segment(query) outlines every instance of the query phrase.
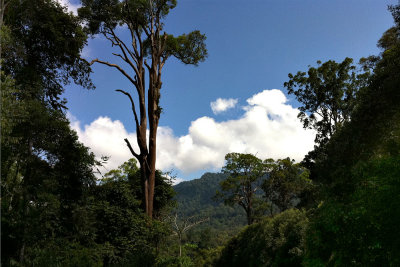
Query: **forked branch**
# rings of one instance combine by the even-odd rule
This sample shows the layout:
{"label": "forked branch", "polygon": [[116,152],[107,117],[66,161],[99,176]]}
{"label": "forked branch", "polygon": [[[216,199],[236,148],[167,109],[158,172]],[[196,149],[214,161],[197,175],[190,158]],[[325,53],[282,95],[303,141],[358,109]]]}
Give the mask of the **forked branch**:
{"label": "forked branch", "polygon": [[127,74],[125,70],[122,69],[119,65],[110,63],[108,62],[97,59],[93,59],[89,64],[89,65],[93,65],[95,62],[115,68],[119,70],[131,83],[135,85],[137,84],[135,80],[128,74]]}
{"label": "forked branch", "polygon": [[137,154],[133,149],[128,139],[126,137],[124,140],[126,143],[129,149],[133,156],[134,155],[139,161],[140,155]]}
{"label": "forked branch", "polygon": [[136,127],[137,132],[139,129],[139,122],[135,107],[134,102],[131,95],[127,92],[120,89],[118,89],[115,91],[123,93],[124,95],[128,96],[129,100],[130,98],[131,106],[132,110],[134,115]]}

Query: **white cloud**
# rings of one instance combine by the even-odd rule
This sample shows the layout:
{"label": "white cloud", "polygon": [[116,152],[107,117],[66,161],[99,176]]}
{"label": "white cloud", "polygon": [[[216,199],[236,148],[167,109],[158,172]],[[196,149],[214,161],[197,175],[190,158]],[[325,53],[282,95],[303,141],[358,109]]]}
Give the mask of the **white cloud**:
{"label": "white cloud", "polygon": [[186,180],[183,179],[181,178],[175,178],[173,181],[173,185],[176,185]]}
{"label": "white cloud", "polygon": [[231,99],[233,98],[225,99],[219,98],[215,101],[210,103],[211,108],[214,114],[217,114],[225,111],[234,107],[238,103],[238,99]]}
{"label": "white cloud", "polygon": [[75,4],[70,1],[70,0],[57,0],[62,6],[67,7],[68,11],[68,12],[72,12],[75,15],[77,15],[77,9],[81,7],[81,5],[79,4]]}
{"label": "white cloud", "polygon": [[120,165],[132,157],[124,141],[124,138],[128,138],[132,142],[132,146],[134,147],[135,135],[134,133],[128,133],[122,123],[118,120],[114,121],[107,117],[100,117],[94,121],[89,125],[85,125],[83,129],[82,128],[79,121],[69,113],[67,115],[71,123],[71,127],[77,132],[80,141],[90,148],[93,153],[100,159],[101,156],[110,156],[110,158],[102,171],[106,172],[112,169],[116,169]]}
{"label": "white cloud", "polygon": [[[263,159],[268,158],[279,158],[290,157],[299,161],[313,148],[315,132],[311,130],[304,130],[301,123],[297,118],[298,110],[287,104],[287,98],[280,90],[275,89],[271,90],[265,90],[247,99],[248,105],[243,108],[244,112],[243,116],[237,119],[218,122],[209,117],[202,117],[191,122],[187,135],[181,136],[175,136],[172,130],[168,127],[158,127],[157,168],[165,171],[175,169],[187,174],[203,170],[209,170],[219,171],[224,163],[224,156],[229,152],[252,153]],[[127,137],[131,140],[132,146],[136,139],[135,133],[128,133],[120,121],[113,121],[106,117],[100,117],[83,129],[76,120],[72,119],[72,126],[78,133],[80,140],[92,149],[97,156],[106,155],[111,156],[109,168],[115,168],[131,157],[123,139]]]}

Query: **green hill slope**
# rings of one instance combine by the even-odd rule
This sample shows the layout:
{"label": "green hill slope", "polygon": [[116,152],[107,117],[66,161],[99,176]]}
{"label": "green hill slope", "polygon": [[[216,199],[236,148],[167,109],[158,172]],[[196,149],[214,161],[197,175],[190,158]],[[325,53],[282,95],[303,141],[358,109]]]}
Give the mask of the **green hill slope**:
{"label": "green hill slope", "polygon": [[178,204],[177,213],[184,218],[191,216],[195,216],[199,218],[209,217],[210,221],[201,225],[198,228],[212,228],[216,230],[229,230],[244,226],[246,223],[246,219],[244,211],[239,207],[233,207],[225,206],[222,201],[214,201],[213,197],[219,188],[219,182],[226,178],[226,174],[220,173],[206,173],[199,179],[182,182],[174,186],[174,190],[177,192],[176,199]]}

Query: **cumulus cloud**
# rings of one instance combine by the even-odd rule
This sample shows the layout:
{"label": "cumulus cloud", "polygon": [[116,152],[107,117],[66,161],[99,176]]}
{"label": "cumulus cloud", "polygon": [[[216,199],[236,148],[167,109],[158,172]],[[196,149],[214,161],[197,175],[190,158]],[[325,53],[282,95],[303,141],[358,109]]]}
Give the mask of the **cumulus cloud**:
{"label": "cumulus cloud", "polygon": [[211,108],[214,114],[217,114],[223,112],[227,110],[235,107],[238,102],[238,99],[231,99],[233,98],[225,99],[219,98],[215,101],[210,103]]}
{"label": "cumulus cloud", "polygon": [[109,156],[110,158],[105,166],[105,169],[101,170],[102,172],[106,172],[112,169],[116,169],[120,165],[132,157],[124,142],[124,138],[128,138],[132,141],[132,145],[134,145],[135,135],[134,133],[128,133],[122,123],[117,120],[113,121],[107,117],[100,117],[88,125],[85,125],[82,129],[80,122],[72,115],[68,112],[67,116],[71,122],[71,126],[77,133],[80,141],[87,146],[91,148],[91,150],[99,159],[103,156]]}
{"label": "cumulus cloud", "polygon": [[67,7],[68,11],[68,12],[72,12],[75,15],[77,15],[77,10],[82,6],[79,4],[75,4],[73,3],[69,0],[57,0],[62,6]]}
{"label": "cumulus cloud", "polygon": [[174,179],[172,183],[174,185],[176,185],[186,180],[183,180],[185,179],[179,178],[178,177]]}
{"label": "cumulus cloud", "polygon": [[[157,162],[157,168],[163,170],[177,169],[186,175],[197,171],[219,171],[224,164],[224,156],[229,152],[250,153],[255,154],[260,158],[279,158],[290,157],[299,161],[313,148],[315,132],[311,130],[305,130],[297,118],[298,110],[287,103],[287,98],[280,90],[275,89],[271,90],[265,90],[247,99],[247,104],[244,108],[244,113],[240,118],[219,122],[209,117],[202,117],[192,121],[187,134],[182,136],[176,136],[169,127],[159,127],[158,133]],[[110,167],[114,168],[131,157],[123,139],[127,137],[134,143],[136,134],[127,132],[120,121],[113,121],[106,117],[100,117],[89,125],[85,125],[83,129],[76,120],[72,122],[72,126],[78,133],[80,140],[92,149],[96,155],[111,155]]]}

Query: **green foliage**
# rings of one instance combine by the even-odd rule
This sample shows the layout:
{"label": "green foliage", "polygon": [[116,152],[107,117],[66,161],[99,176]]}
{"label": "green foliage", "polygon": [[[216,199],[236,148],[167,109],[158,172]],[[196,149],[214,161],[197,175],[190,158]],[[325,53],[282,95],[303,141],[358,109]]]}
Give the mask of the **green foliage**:
{"label": "green foliage", "polygon": [[[59,99],[65,85],[72,81],[87,88],[93,88],[89,78],[90,69],[86,61],[80,59],[80,53],[88,38],[81,27],[81,21],[52,0],[28,1],[12,1],[8,5],[1,31],[2,52],[1,129],[1,215],[1,229],[2,243],[8,245],[2,247],[2,265],[41,266],[100,266],[114,264],[144,266],[154,263],[158,245],[168,234],[168,226],[158,221],[150,222],[142,213],[140,202],[141,187],[135,186],[138,169],[133,161],[124,164],[119,170],[111,172],[103,183],[97,183],[93,171],[98,163],[88,148],[79,143],[76,133],[70,129],[68,120],[62,110],[66,101]],[[159,212],[170,206],[173,192],[170,182],[159,172],[156,185],[159,195],[155,202]]]}
{"label": "green foliage", "polygon": [[21,85],[24,89],[19,95],[19,99],[41,99],[46,98],[53,107],[58,108],[65,107],[65,101],[60,101],[60,95],[63,91],[63,85],[68,84],[72,79],[75,83],[87,88],[93,88],[89,75],[91,70],[86,61],[80,58],[81,51],[86,43],[87,37],[84,33],[78,18],[65,12],[59,3],[53,0],[43,0],[33,1],[25,0],[21,1],[11,0],[4,15],[4,24],[8,29],[8,42],[3,43],[2,52],[2,70],[7,74],[12,75],[18,85]]}
{"label": "green foliage", "polygon": [[311,189],[312,185],[311,180],[309,180],[309,171],[299,164],[295,164],[289,157],[285,159],[278,160],[275,162],[269,162],[269,167],[270,171],[268,175],[268,179],[265,179],[262,185],[262,188],[265,193],[265,198],[268,200],[280,210],[278,211],[282,211],[295,206],[302,200],[300,198],[302,193]]}
{"label": "green foliage", "polygon": [[2,52],[1,59],[2,70],[1,77],[2,86],[1,121],[1,148],[2,240],[9,245],[2,251],[2,263],[6,266],[12,262],[28,263],[35,257],[32,248],[37,247],[39,240],[50,240],[57,237],[69,236],[70,240],[81,239],[91,240],[91,236],[86,234],[86,222],[73,216],[85,206],[88,189],[96,182],[91,170],[96,164],[93,154],[89,153],[87,148],[78,142],[76,134],[69,129],[68,121],[60,110],[66,103],[59,98],[63,90],[62,86],[71,80],[87,88],[92,88],[89,76],[90,70],[85,62],[80,59],[80,51],[86,43],[86,36],[83,32],[78,19],[65,11],[56,1],[16,1],[12,0],[8,2],[1,31]]}
{"label": "green foliage", "polygon": [[[2,143],[2,152],[7,151],[2,159],[2,166],[6,166],[2,172],[2,240],[9,245],[2,252],[2,260],[5,265],[12,259],[16,260],[21,250],[25,250],[24,258],[28,263],[34,256],[29,248],[37,247],[40,240],[50,240],[55,237],[68,236],[74,240],[86,240],[90,242],[92,236],[87,234],[87,223],[81,208],[87,205],[86,198],[90,187],[94,185],[95,179],[91,171],[95,164],[94,155],[89,153],[87,148],[78,142],[76,134],[69,129],[68,122],[59,112],[49,113],[44,110],[41,114],[41,118],[35,120],[36,124],[26,134],[38,132],[31,138],[29,143],[8,144]],[[29,145],[33,147],[32,154],[28,154],[29,150]],[[26,136],[22,135],[20,139],[25,140]],[[25,129],[24,125],[19,126]]]}
{"label": "green foliage", "polygon": [[318,61],[318,68],[310,67],[307,73],[299,71],[296,75],[288,74],[290,81],[283,83],[287,89],[289,94],[294,94],[296,99],[303,105],[299,107],[300,111],[298,117],[303,123],[304,128],[316,129],[317,133],[315,140],[317,144],[324,144],[334,133],[338,129],[347,121],[350,119],[355,103],[356,93],[365,85],[366,75],[356,75],[355,71],[356,67],[352,64],[353,60],[347,57],[343,62],[337,63],[331,60],[322,64]]}
{"label": "green foliage", "polygon": [[46,243],[43,242],[37,246],[28,248],[28,254],[35,255],[26,265],[50,267],[55,266],[66,266],[70,267],[77,266],[103,266],[102,257],[102,252],[104,252],[105,248],[101,248],[97,246],[94,246],[90,248],[85,247],[77,243],[71,242],[67,242],[63,239],[54,240],[47,240]]}
{"label": "green foliage", "polygon": [[167,257],[160,259],[159,260],[155,266],[160,267],[193,267],[194,265],[191,258],[187,256],[178,257],[170,256],[168,257]]}
{"label": "green foliage", "polygon": [[[237,233],[246,223],[245,215],[239,206],[233,207],[224,205],[221,200],[213,201],[212,199],[219,187],[219,183],[228,176],[222,173],[205,173],[201,178],[180,183],[173,187],[177,193],[175,198],[177,202],[176,212],[183,218],[187,218],[193,216],[197,218],[209,218],[209,220],[200,224],[186,232],[182,239],[182,243],[195,245],[197,247],[189,249],[186,245],[183,250],[184,256],[189,256],[195,266],[213,266],[213,261],[219,256],[223,244]],[[163,246],[161,259],[169,259],[174,261],[172,255],[179,255],[179,248],[176,240],[176,236],[172,236]]]}
{"label": "green foliage", "polygon": [[[205,173],[200,179],[196,179],[189,181],[182,182],[174,186],[176,193],[175,198],[177,202],[176,212],[181,216],[188,217],[196,215],[202,218],[211,218],[208,222],[202,224],[188,233],[193,233],[193,235],[200,235],[200,232],[209,228],[216,230],[212,233],[216,237],[220,235],[221,241],[225,239],[226,231],[230,232],[231,231],[235,232],[235,229],[245,225],[246,219],[240,207],[235,207],[225,206],[221,200],[213,201],[214,194],[219,188],[219,183],[225,179],[226,179],[227,175],[222,173]],[[196,242],[200,242],[199,238],[193,237]]]}
{"label": "green foliage", "polygon": [[271,218],[266,218],[262,221],[246,227],[238,236],[230,240],[223,250],[220,258],[216,261],[215,266],[297,266],[301,265],[302,259],[304,252],[305,234],[308,222],[308,220],[304,212],[298,210],[292,209],[283,212]]}
{"label": "green foliage", "polygon": [[[135,159],[131,159],[124,163],[116,170],[112,170],[106,174],[100,184],[93,189],[93,196],[94,226],[96,233],[96,237],[95,242],[104,246],[108,245],[107,254],[105,260],[106,264],[132,264],[144,266],[151,263],[156,256],[156,248],[159,244],[170,232],[168,224],[157,220],[151,221],[144,214],[141,206],[142,190],[140,183],[140,174]],[[155,205],[156,213],[161,215],[161,211],[170,208],[174,192],[168,179],[158,172],[156,183],[156,192],[159,192],[159,197],[156,201]]]}
{"label": "green foliage", "polygon": [[[107,33],[118,25],[126,25],[133,31],[137,31],[139,37],[144,32],[151,31],[151,24],[154,23],[154,17],[160,15],[160,19],[164,19],[171,9],[175,8],[177,3],[176,0],[154,0],[150,1],[144,0],[126,0],[122,1],[110,0],[105,1],[95,0],[82,0],[83,7],[79,9],[79,14],[84,20],[88,22],[86,30],[89,34]],[[160,40],[161,47],[164,47],[161,52],[163,60],[173,56],[185,64],[199,65],[198,63],[204,61],[208,54],[205,44],[206,36],[197,30],[176,37],[165,33],[162,37],[161,33],[163,26],[160,21],[156,21],[158,27],[156,35],[153,39],[148,36],[143,34],[143,42],[139,50],[143,49],[144,56],[151,58],[153,49],[152,42],[159,42],[154,39]]]}
{"label": "green foliage", "polygon": [[188,34],[184,34],[177,37],[171,36],[173,35],[168,35],[166,42],[165,55],[167,56],[172,55],[181,61],[186,64],[198,65],[199,62],[203,62],[207,56],[207,52],[205,44],[206,36],[198,31],[197,30]]}
{"label": "green foliage", "polygon": [[256,197],[255,193],[260,186],[262,177],[265,175],[266,167],[262,160],[251,154],[230,153],[225,156],[226,163],[222,170],[228,177],[220,183],[221,191],[217,191],[216,198],[220,198],[224,200],[225,204],[230,205],[238,204],[245,210],[247,217],[247,221],[249,225],[253,223],[254,219],[254,206]]}
{"label": "green foliage", "polygon": [[[6,76],[8,69],[0,74],[2,80],[1,117],[1,156],[2,232],[2,240],[9,245],[2,250],[2,262],[7,266],[10,262],[17,261],[29,262],[32,258],[32,248],[36,246],[39,239],[48,241],[55,237],[67,234],[73,239],[91,239],[84,232],[84,224],[72,216],[86,203],[85,198],[89,188],[96,182],[91,170],[96,164],[93,154],[89,153],[87,148],[79,143],[75,132],[70,130],[68,121],[62,112],[52,109],[44,94],[39,87],[32,86],[28,88],[24,87],[28,79],[21,82],[15,72]],[[30,92],[35,92],[41,95],[28,96]]]}
{"label": "green foliage", "polygon": [[329,199],[324,202],[315,213],[308,236],[308,261],[318,260],[325,265],[347,265],[374,266],[378,265],[385,266],[394,266],[400,263],[400,238],[399,233],[395,230],[400,222],[400,217],[396,211],[400,209],[400,203],[398,197],[400,193],[400,183],[398,178],[400,174],[399,162],[400,156],[375,159],[364,163],[360,163],[353,168],[352,174],[354,181],[358,181],[358,186],[347,202]]}
{"label": "green foliage", "polygon": [[[141,201],[143,198],[143,190],[141,182],[140,173],[139,169],[137,166],[137,161],[133,158],[132,158],[125,162],[115,170],[112,170],[105,174],[101,182],[102,184],[112,182],[123,182],[127,183],[131,187],[132,193],[136,199],[137,204],[143,208]],[[172,181],[167,177],[168,173],[165,174],[158,170],[156,172],[155,190],[156,194],[154,201],[154,211],[155,217],[163,216],[171,209],[175,206],[175,201],[171,201],[175,195],[175,192],[172,187]]]}
{"label": "green foliage", "polygon": [[[361,90],[357,99],[357,104],[352,114],[352,119],[341,128],[324,147],[320,149],[319,154],[311,171],[313,179],[322,185],[321,202],[311,220],[307,241],[307,255],[305,263],[309,265],[316,264],[323,266],[396,266],[400,263],[397,227],[399,220],[398,211],[400,146],[399,134],[400,130],[400,94],[398,89],[400,84],[399,68],[400,56],[400,45],[398,33],[399,26],[398,13],[398,6],[392,9],[396,24],[396,31],[388,30],[378,44],[385,50],[368,65],[373,71],[368,86]],[[396,35],[397,41],[393,39]]]}

